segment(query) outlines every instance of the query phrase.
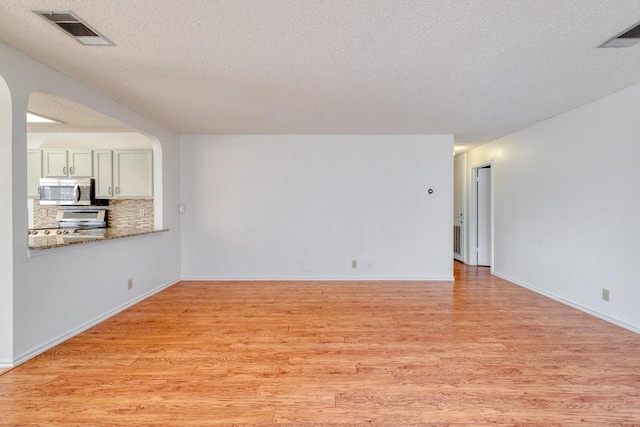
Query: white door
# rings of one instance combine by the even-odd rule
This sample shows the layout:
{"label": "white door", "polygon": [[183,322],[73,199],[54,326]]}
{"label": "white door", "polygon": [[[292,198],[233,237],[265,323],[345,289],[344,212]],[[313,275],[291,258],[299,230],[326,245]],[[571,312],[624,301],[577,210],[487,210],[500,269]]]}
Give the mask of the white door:
{"label": "white door", "polygon": [[94,158],[95,186],[96,198],[103,199],[114,197],[112,174],[112,150],[96,150],[94,153]]}
{"label": "white door", "polygon": [[143,151],[113,151],[113,176],[115,196],[120,198],[133,197],[153,197],[153,171],[152,150],[145,150]]}
{"label": "white door", "polygon": [[43,177],[60,178],[65,178],[68,176],[67,163],[67,150],[43,150]]}
{"label": "white door", "polygon": [[477,265],[486,266],[491,266],[491,167],[486,167],[477,169],[476,187],[477,203]]}
{"label": "white door", "polygon": [[93,177],[93,165],[92,150],[68,150],[68,164],[69,168],[68,175],[75,178],[89,178]]}

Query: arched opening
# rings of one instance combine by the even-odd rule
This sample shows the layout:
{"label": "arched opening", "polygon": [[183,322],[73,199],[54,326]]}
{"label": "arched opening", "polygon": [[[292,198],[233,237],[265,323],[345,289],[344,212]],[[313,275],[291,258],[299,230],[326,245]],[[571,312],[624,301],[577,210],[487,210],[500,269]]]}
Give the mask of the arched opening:
{"label": "arched opening", "polygon": [[[28,228],[43,228],[55,226],[57,206],[44,206],[39,203],[38,182],[40,178],[94,178],[97,200],[109,206],[108,219],[110,228],[162,229],[161,168],[162,149],[156,137],[145,134],[134,128],[85,106],[58,95],[45,92],[33,92],[29,98],[28,111],[53,122],[27,122]],[[72,176],[72,158],[86,166],[84,174]],[[123,191],[125,176],[128,184],[132,190],[128,192]],[[127,171],[123,171],[125,161],[129,166]],[[151,159],[151,167],[147,169],[148,159]],[[67,168],[58,165],[67,164]]]}
{"label": "arched opening", "polygon": [[[0,266],[0,324],[0,367],[11,367],[13,362],[13,225],[12,203],[0,203]],[[10,200],[12,199],[12,127],[12,105],[10,91],[4,79],[0,75],[0,193]]]}

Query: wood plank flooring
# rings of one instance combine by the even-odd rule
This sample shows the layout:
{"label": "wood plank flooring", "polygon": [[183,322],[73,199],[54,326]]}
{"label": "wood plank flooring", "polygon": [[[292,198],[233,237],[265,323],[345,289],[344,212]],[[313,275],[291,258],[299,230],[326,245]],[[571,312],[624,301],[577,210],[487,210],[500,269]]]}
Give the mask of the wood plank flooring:
{"label": "wood plank flooring", "polygon": [[487,269],[455,264],[456,284],[443,282],[182,282],[28,362],[0,376],[0,425],[121,425],[188,426],[289,425],[445,425],[449,424],[640,425],[640,336],[491,276]]}

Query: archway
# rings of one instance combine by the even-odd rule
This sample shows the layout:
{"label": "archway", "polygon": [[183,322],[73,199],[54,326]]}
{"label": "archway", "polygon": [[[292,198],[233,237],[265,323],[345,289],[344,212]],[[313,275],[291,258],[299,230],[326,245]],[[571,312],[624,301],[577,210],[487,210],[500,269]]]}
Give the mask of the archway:
{"label": "archway", "polygon": [[[55,120],[55,123],[27,123],[27,138],[28,162],[29,228],[37,228],[55,225],[55,209],[41,208],[37,201],[37,181],[42,177],[46,177],[47,152],[66,150],[86,150],[94,156],[94,176],[96,184],[96,198],[109,199],[110,213],[113,218],[125,217],[130,221],[139,221],[131,228],[152,227],[156,229],[162,228],[162,188],[161,171],[162,150],[157,138],[144,133],[111,117],[62,96],[46,92],[33,92],[29,98],[28,111],[43,117]],[[125,201],[100,191],[98,184],[104,181],[104,177],[97,171],[97,165],[110,164],[112,153],[114,157],[124,150],[148,150],[153,152],[153,197],[136,197],[132,200]],[[39,167],[41,168],[41,176],[30,172]],[[125,214],[118,214],[124,210]]]}

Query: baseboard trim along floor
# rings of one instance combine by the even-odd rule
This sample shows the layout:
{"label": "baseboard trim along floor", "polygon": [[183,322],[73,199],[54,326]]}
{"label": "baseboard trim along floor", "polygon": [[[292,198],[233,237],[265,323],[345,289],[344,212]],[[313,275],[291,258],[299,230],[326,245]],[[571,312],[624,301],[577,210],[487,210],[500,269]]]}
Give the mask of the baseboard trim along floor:
{"label": "baseboard trim along floor", "polygon": [[108,312],[89,321],[84,324],[65,333],[51,340],[46,343],[31,350],[16,358],[12,366],[8,368],[15,367],[27,361],[77,335],[95,326],[121,312],[157,293],[175,284],[180,282],[180,280],[174,280],[137,297],[123,304]]}

